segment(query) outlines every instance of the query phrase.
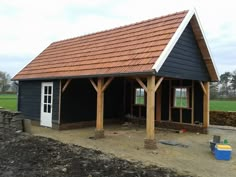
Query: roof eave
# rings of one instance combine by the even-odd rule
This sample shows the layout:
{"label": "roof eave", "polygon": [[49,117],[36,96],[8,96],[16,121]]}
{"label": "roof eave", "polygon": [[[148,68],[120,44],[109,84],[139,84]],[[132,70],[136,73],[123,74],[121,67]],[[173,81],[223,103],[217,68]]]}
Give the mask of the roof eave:
{"label": "roof eave", "polygon": [[149,70],[151,71],[139,72],[122,73],[100,74],[90,75],[69,76],[63,76],[47,77],[41,77],[35,78],[37,77],[31,78],[21,78],[17,79],[14,78],[11,80],[16,81],[21,81],[38,80],[50,80],[67,79],[84,78],[92,78],[109,77],[119,77],[134,76],[138,76],[151,75],[155,75],[155,70]]}

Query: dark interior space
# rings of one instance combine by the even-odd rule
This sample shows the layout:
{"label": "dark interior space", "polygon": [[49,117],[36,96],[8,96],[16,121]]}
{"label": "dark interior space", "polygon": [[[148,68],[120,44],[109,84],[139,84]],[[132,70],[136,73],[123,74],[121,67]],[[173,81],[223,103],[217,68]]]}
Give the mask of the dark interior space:
{"label": "dark interior space", "polygon": [[[96,114],[97,94],[95,90],[89,80],[90,79],[73,79],[70,83],[66,89],[62,94],[61,101],[61,123],[69,123],[85,121],[96,121]],[[124,106],[129,104],[125,104],[124,99],[124,91],[125,93],[124,86],[125,80],[122,78],[115,78],[110,84],[107,88],[104,93],[104,123],[108,119],[123,118],[125,113],[125,108]],[[62,81],[62,85],[64,85],[66,81]]]}
{"label": "dark interior space", "polygon": [[[139,104],[135,104],[135,92],[136,88],[142,88],[139,84],[135,79],[126,79],[125,82],[125,86],[124,84],[125,90],[125,105],[126,103],[125,109],[125,113],[126,117],[132,118],[135,119],[145,119],[146,117],[146,94],[144,91],[144,100],[145,104],[143,105]],[[144,83],[146,84],[145,81]]]}
{"label": "dark interior space", "polygon": [[194,86],[194,91],[195,89],[194,96],[194,122],[204,123],[203,122],[203,92],[201,86],[199,82],[195,81]]}

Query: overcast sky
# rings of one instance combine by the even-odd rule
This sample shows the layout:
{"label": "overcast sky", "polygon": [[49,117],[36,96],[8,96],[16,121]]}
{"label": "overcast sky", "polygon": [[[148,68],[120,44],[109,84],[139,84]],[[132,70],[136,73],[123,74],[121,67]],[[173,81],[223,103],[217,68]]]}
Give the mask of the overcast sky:
{"label": "overcast sky", "polygon": [[78,36],[128,24],[171,13],[188,9],[196,8],[212,54],[216,64],[219,74],[221,74],[226,71],[232,71],[236,69],[236,16],[235,1],[231,0],[218,1],[208,0],[129,0],[41,0],[37,1],[27,0],[0,0],[0,70],[9,73],[12,77],[18,72],[41,52],[51,43],[55,41]]}

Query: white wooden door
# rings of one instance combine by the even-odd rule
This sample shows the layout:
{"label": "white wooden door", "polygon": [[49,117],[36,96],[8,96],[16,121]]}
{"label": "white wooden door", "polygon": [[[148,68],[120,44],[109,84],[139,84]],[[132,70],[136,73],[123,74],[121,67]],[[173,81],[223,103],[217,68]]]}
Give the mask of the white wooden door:
{"label": "white wooden door", "polygon": [[43,82],[41,88],[41,116],[40,125],[50,127],[52,127],[52,117],[53,99],[53,83],[51,82]]}

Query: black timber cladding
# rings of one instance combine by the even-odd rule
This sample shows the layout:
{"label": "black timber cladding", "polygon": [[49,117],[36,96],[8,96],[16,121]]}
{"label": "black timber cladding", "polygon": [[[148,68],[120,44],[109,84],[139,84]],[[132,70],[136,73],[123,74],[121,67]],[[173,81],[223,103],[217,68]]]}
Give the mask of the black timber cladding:
{"label": "black timber cladding", "polygon": [[206,81],[210,81],[210,77],[202,56],[201,52],[199,48],[193,32],[192,26],[189,23],[186,28],[182,34],[169,55],[157,74],[159,76],[169,77],[182,79],[199,80]]}
{"label": "black timber cladding", "polygon": [[52,120],[57,122],[58,118],[59,102],[59,90],[60,82],[56,80],[52,81],[20,81],[19,84],[18,103],[18,110],[27,118],[40,121],[41,100],[41,86],[42,82],[53,82],[53,105],[52,116]]}

